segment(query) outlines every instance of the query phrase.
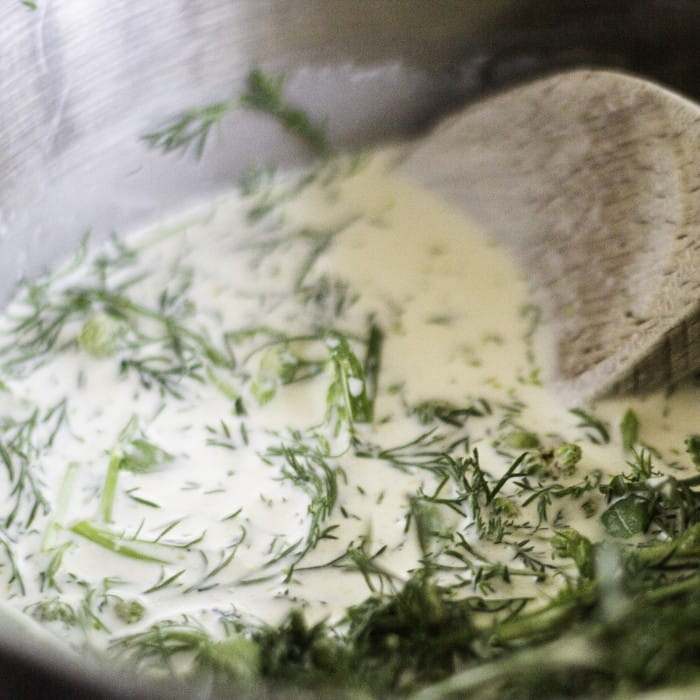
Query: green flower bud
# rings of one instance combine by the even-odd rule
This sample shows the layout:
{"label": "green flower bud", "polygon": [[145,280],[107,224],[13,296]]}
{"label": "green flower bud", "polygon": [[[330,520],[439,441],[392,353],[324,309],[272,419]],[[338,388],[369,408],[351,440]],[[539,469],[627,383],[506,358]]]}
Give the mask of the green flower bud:
{"label": "green flower bud", "polygon": [[125,332],[125,327],[124,323],[104,313],[97,313],[86,320],[78,336],[78,343],[83,350],[96,357],[107,357],[115,354],[118,349],[118,342]]}
{"label": "green flower bud", "polygon": [[565,474],[573,474],[579,461],[582,459],[582,450],[579,445],[572,443],[566,443],[554,448],[553,455],[556,463]]}
{"label": "green flower bud", "polygon": [[144,607],[138,600],[119,600],[114,606],[114,612],[119,619],[127,624],[132,624],[141,620],[145,611]]}
{"label": "green flower bud", "polygon": [[73,609],[69,604],[65,603],[57,598],[44,600],[31,607],[29,611],[32,617],[42,623],[55,622],[62,622],[66,624],[71,625],[75,623],[77,618]]}

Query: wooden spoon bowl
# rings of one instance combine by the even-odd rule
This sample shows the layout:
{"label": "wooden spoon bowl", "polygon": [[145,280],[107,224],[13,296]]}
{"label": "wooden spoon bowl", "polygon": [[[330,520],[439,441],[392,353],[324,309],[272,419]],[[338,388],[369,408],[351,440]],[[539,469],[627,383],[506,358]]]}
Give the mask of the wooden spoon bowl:
{"label": "wooden spoon bowl", "polygon": [[477,103],[446,120],[411,148],[398,171],[441,195],[510,247],[519,257],[554,328],[557,346],[555,381],[567,392],[584,399],[615,393],[643,392],[673,383],[700,367],[700,106],[647,81],[614,72],[580,70],[553,76]]}

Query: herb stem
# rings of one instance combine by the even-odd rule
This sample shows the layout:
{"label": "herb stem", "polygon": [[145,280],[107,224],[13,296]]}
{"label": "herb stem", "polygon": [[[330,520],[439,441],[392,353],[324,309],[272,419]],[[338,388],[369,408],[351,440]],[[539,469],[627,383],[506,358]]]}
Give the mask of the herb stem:
{"label": "herb stem", "polygon": [[112,521],[112,517],[115,500],[119,474],[123,457],[120,453],[115,453],[110,458],[106,475],[102,491],[100,506],[100,517],[103,522],[108,523]]}
{"label": "herb stem", "polygon": [[54,511],[53,516],[47,527],[41,547],[41,552],[46,553],[55,547],[58,533],[63,529],[62,522],[66,514],[73,489],[79,466],[77,462],[70,462],[66,468],[59,490]]}
{"label": "herb stem", "polygon": [[123,537],[107,529],[95,526],[88,521],[83,520],[70,527],[71,531],[116,554],[138,560],[163,564],[170,563],[160,558],[143,553],[123,543]]}

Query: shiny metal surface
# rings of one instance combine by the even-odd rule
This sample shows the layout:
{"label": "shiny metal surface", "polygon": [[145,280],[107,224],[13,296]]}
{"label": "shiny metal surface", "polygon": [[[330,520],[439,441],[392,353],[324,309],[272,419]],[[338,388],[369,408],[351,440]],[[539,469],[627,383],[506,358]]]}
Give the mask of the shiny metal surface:
{"label": "shiny metal surface", "polygon": [[[246,165],[297,162],[306,153],[267,119],[240,110],[227,117],[200,161],[150,152],[139,137],[185,109],[234,96],[251,65],[286,74],[287,96],[317,119],[325,119],[334,144],[350,147],[409,134],[452,106],[507,83],[564,66],[595,64],[633,69],[698,95],[700,3],[690,0],[444,0],[438,3],[413,0],[38,0],[33,11],[19,0],[3,0],[0,10],[0,301],[6,298],[22,274],[33,275],[72,249],[87,230],[98,237],[145,223],[178,210],[230,185]],[[54,658],[49,672],[34,666],[25,632],[5,623],[0,631],[0,672],[6,697],[95,697],[96,692]],[[118,695],[125,697],[128,691],[122,681]]]}
{"label": "shiny metal surface", "polygon": [[288,94],[317,116],[325,118],[335,142],[350,144],[392,136],[412,127],[451,92],[435,73],[482,29],[496,21],[511,3],[486,0],[445,3],[445,12],[436,13],[420,2],[335,2],[313,1],[171,0],[140,3],[107,0],[39,2],[37,11],[30,11],[17,0],[6,0],[0,13],[0,240],[3,247],[0,296],[6,294],[20,272],[33,273],[74,244],[88,230],[100,234],[154,218],[229,184],[246,163],[295,160],[304,153],[272,124],[241,111],[225,120],[221,133],[200,163],[161,157],[147,150],[138,137],[184,109],[236,95],[244,75],[254,63],[287,74]]}
{"label": "shiny metal surface", "polygon": [[[19,0],[4,0],[0,15],[0,300],[5,298],[21,273],[33,274],[72,246],[89,230],[98,236],[158,217],[228,185],[248,163],[291,162],[304,154],[270,122],[240,111],[230,116],[200,163],[150,153],[138,137],[184,109],[235,95],[246,72],[254,64],[286,73],[289,96],[316,117],[325,119],[335,144],[351,146],[407,133],[446,107],[489,88],[558,66],[593,62],[633,67],[647,60],[655,71],[683,71],[677,55],[696,53],[684,15],[698,15],[697,5],[688,0],[450,0],[436,4],[415,0],[156,0],[141,4],[122,0],[39,0],[33,12]],[[674,35],[671,57],[666,37]]]}

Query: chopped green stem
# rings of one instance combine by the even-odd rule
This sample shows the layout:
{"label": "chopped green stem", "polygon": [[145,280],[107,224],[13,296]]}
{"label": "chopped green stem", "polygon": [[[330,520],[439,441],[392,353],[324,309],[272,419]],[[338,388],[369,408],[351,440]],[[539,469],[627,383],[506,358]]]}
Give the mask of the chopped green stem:
{"label": "chopped green stem", "polygon": [[121,469],[122,455],[118,454],[113,454],[110,458],[106,475],[102,490],[102,494],[100,504],[100,517],[103,522],[108,523],[112,521],[112,515],[115,500],[120,469]]}
{"label": "chopped green stem", "polygon": [[335,374],[334,381],[329,392],[329,403],[335,403],[335,396],[340,394],[349,423],[370,423],[372,419],[372,407],[368,396],[366,382],[362,366],[350,346],[345,336],[336,331],[330,331],[326,337],[326,343],[334,368]]}
{"label": "chopped green stem", "polygon": [[62,521],[66,514],[73,489],[79,466],[77,462],[70,462],[66,468],[63,479],[61,483],[53,512],[53,516],[46,529],[41,549],[45,553],[56,547],[56,539],[58,534],[63,528]]}
{"label": "chopped green stem", "polygon": [[129,545],[124,544],[124,538],[120,535],[108,529],[95,526],[88,521],[83,520],[70,527],[71,531],[108,550],[114,553],[125,557],[144,561],[165,564],[169,563],[165,560],[145,553],[135,549]]}
{"label": "chopped green stem", "polygon": [[16,557],[14,550],[11,544],[1,532],[0,534],[0,545],[4,549],[6,557],[6,562],[9,564],[10,572],[8,579],[8,587],[15,583],[21,595],[25,595],[25,586]]}

